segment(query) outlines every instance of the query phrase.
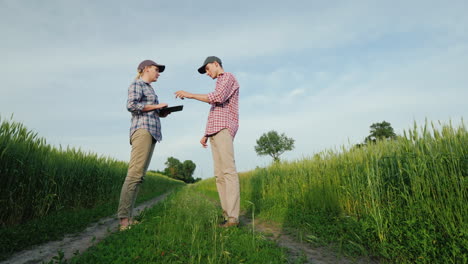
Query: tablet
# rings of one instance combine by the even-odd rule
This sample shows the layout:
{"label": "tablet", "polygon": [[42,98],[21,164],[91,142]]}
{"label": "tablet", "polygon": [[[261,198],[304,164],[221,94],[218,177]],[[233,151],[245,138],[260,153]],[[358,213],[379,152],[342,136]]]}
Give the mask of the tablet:
{"label": "tablet", "polygon": [[180,105],[176,106],[166,107],[159,110],[159,115],[165,115],[166,113],[170,113],[180,111],[184,110],[183,109],[183,105]]}

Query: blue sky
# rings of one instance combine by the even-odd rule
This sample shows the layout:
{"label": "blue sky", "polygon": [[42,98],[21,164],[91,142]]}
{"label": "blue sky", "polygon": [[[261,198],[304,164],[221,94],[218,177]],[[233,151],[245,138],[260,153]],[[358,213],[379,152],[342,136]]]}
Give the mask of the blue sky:
{"label": "blue sky", "polygon": [[207,56],[214,55],[222,58],[225,70],[235,74],[240,84],[240,128],[235,141],[236,160],[239,172],[271,163],[271,157],[258,157],[254,151],[255,141],[265,132],[275,130],[295,139],[296,149],[281,156],[286,160],[296,160],[324,150],[360,143],[369,133],[370,124],[384,120],[391,123],[398,134],[412,127],[414,121],[422,125],[425,119],[458,125],[468,113],[468,30],[468,1],[326,1],[167,1],[64,1],[0,0],[0,58],[0,117],[7,120],[11,115],[54,145],[69,146],[125,161],[129,161],[130,151],[128,140],[130,116],[125,107],[128,86],[136,75],[136,67],[143,59],[151,59],[168,66],[154,86],[161,101],[171,105],[184,104],[184,111],[170,116],[162,122],[164,139],[156,148],[150,169],[162,170],[168,157],[194,161],[197,166],[195,177],[212,177],[211,150],[200,147],[199,140],[203,134],[209,106],[197,101],[175,99],[173,93],[179,89],[198,93],[208,93],[214,89],[215,81],[195,71]]}

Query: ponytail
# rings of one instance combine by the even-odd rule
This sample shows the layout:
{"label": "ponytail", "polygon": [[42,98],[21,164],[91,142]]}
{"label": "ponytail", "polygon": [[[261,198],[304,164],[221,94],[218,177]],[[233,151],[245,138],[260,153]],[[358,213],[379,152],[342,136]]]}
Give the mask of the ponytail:
{"label": "ponytail", "polygon": [[139,69],[137,71],[137,75],[135,79],[135,80],[139,80],[137,79],[141,78],[142,74],[143,76],[143,71],[145,70]]}

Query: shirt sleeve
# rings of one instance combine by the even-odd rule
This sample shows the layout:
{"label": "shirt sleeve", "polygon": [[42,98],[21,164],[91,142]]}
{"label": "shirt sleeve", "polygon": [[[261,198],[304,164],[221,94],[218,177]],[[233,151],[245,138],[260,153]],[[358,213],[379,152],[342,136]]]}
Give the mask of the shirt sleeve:
{"label": "shirt sleeve", "polygon": [[215,91],[208,94],[208,98],[210,102],[210,104],[221,104],[227,101],[232,95],[235,91],[234,86],[234,81],[232,76],[230,75],[225,75],[217,81]]}
{"label": "shirt sleeve", "polygon": [[143,89],[141,85],[139,85],[135,82],[130,85],[128,91],[127,110],[130,112],[141,113],[145,105],[141,102],[141,101],[143,94]]}

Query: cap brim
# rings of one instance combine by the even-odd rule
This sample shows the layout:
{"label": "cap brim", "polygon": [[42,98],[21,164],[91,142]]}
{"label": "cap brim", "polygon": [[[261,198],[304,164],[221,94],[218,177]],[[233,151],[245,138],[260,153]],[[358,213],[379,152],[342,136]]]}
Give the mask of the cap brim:
{"label": "cap brim", "polygon": [[201,74],[205,74],[206,72],[206,68],[205,70],[206,64],[202,66],[198,69],[198,72]]}
{"label": "cap brim", "polygon": [[155,65],[153,66],[157,66],[159,70],[160,73],[164,72],[165,68],[165,65]]}

